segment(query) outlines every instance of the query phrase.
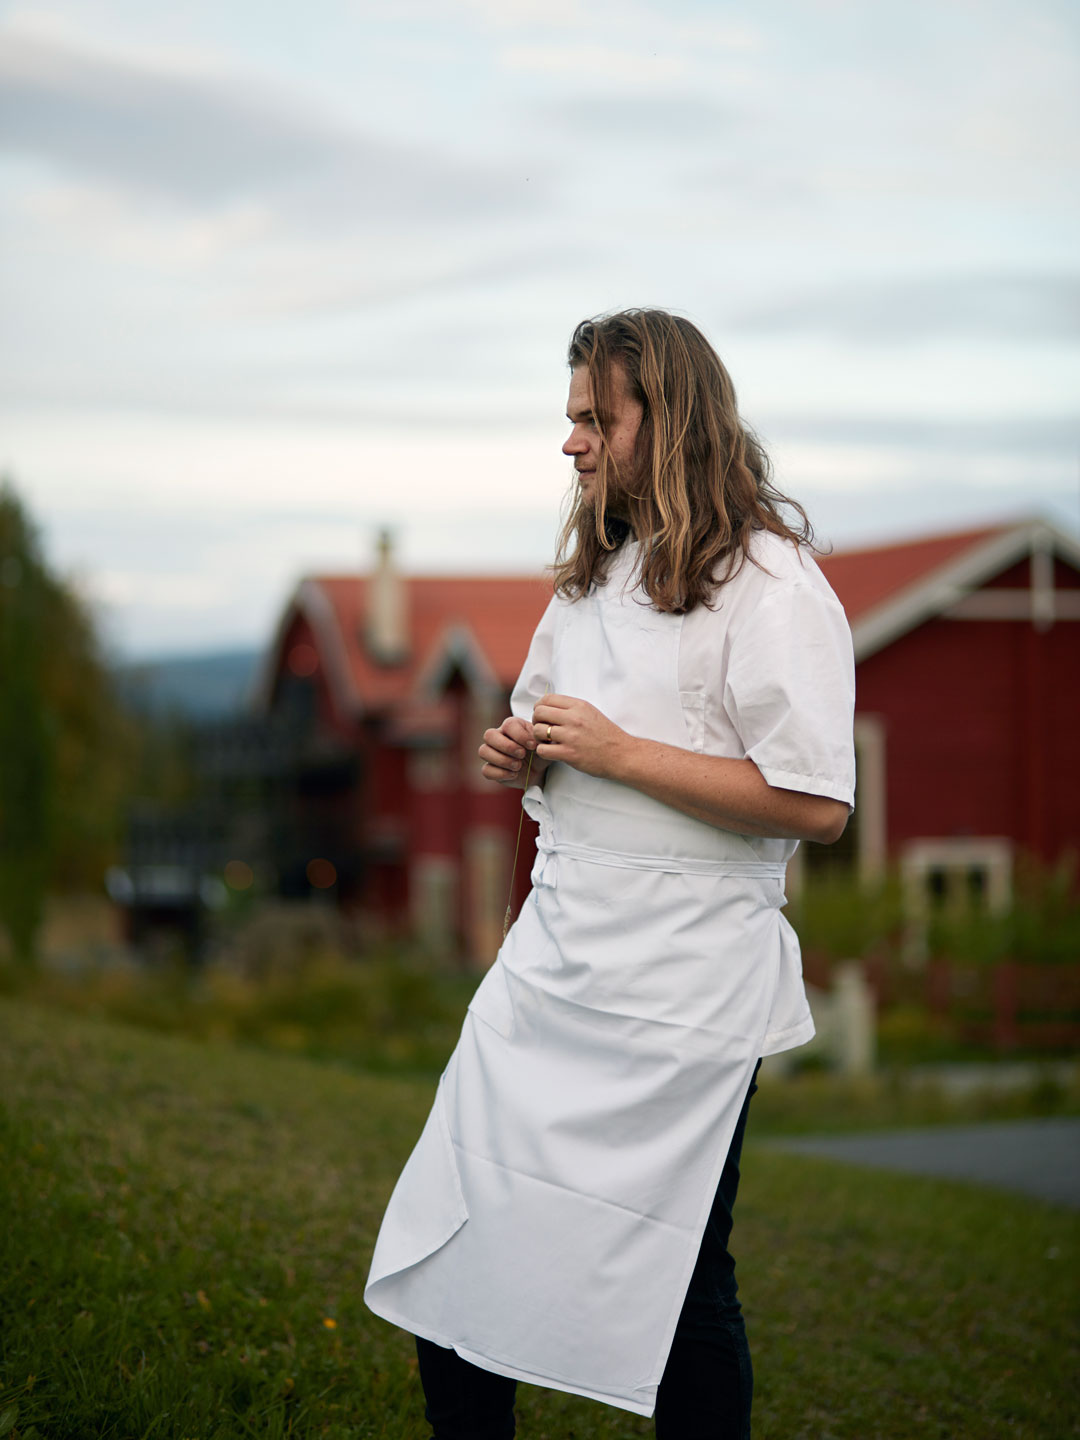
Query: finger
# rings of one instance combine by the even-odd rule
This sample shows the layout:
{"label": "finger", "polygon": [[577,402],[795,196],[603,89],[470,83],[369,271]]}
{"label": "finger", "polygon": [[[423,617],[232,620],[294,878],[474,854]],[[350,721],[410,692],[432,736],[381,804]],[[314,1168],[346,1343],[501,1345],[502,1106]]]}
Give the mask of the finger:
{"label": "finger", "polygon": [[573,715],[582,713],[586,702],[568,697],[544,697],[534,706],[533,719],[534,726],[540,720],[552,723],[559,723],[569,720]]}
{"label": "finger", "polygon": [[490,729],[484,732],[484,743],[494,750],[521,758],[525,753],[524,748],[502,729]]}
{"label": "finger", "polygon": [[[535,727],[536,736],[539,746],[557,747],[569,743],[572,737],[580,732],[580,728],[572,721],[555,719],[559,712],[549,712],[550,719],[538,718]],[[539,747],[535,753],[541,754]]]}
{"label": "finger", "polygon": [[534,723],[534,730],[537,743],[537,754],[540,754],[540,746],[553,744],[558,738],[557,732],[558,726],[554,717],[560,712],[551,711],[551,720],[538,716]]}
{"label": "finger", "polygon": [[544,734],[543,726],[549,723],[552,724],[563,723],[568,720],[569,715],[567,710],[539,703],[534,709],[533,722],[534,730],[538,738]]}
{"label": "finger", "polygon": [[478,751],[478,755],[485,764],[497,767],[508,772],[514,772],[520,769],[521,760],[483,744]]}
{"label": "finger", "polygon": [[499,728],[503,734],[523,745],[532,740],[532,727],[529,721],[517,716],[511,716],[506,719]]}
{"label": "finger", "polygon": [[535,752],[536,759],[548,763],[567,760],[567,747],[555,740],[550,743],[542,738]]}
{"label": "finger", "polygon": [[502,723],[499,733],[518,749],[522,754],[534,748],[533,728],[530,722],[520,717],[510,717]]}
{"label": "finger", "polygon": [[509,771],[500,769],[486,764],[482,769],[481,774],[484,779],[505,785],[513,781],[517,777]]}

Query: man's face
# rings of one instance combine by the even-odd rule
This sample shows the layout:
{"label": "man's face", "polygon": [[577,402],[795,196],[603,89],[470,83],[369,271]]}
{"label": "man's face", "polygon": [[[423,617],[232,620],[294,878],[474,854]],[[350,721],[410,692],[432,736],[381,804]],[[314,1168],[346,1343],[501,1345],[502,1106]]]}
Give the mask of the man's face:
{"label": "man's face", "polygon": [[622,366],[614,367],[615,393],[613,400],[613,413],[605,418],[605,437],[602,442],[596,422],[589,373],[585,366],[579,366],[572,371],[566,415],[574,428],[562,448],[564,454],[573,458],[583,497],[587,504],[595,499],[596,474],[600,461],[601,450],[605,447],[624,484],[628,482],[633,472],[635,448],[643,413],[642,404],[629,394],[625,372]]}

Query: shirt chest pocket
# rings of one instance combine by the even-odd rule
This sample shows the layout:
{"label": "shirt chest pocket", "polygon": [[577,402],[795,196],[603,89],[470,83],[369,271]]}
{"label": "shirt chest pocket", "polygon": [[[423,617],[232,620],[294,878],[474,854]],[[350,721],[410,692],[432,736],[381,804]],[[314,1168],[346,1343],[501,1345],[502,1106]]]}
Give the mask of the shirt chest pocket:
{"label": "shirt chest pocket", "polygon": [[700,692],[679,691],[683,719],[687,734],[688,748],[699,753],[703,752],[705,744],[705,695]]}

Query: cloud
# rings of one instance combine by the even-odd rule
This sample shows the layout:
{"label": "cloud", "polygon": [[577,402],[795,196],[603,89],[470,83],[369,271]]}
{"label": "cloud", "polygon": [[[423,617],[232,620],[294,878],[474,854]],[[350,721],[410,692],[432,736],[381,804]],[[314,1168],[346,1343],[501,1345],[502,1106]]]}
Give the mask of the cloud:
{"label": "cloud", "polygon": [[368,21],[394,21],[412,24],[451,23],[456,27],[469,27],[481,35],[519,31],[535,43],[538,36],[559,36],[570,49],[586,37],[607,41],[615,33],[624,52],[634,46],[649,54],[656,53],[659,35],[667,49],[678,46],[721,51],[747,51],[760,49],[763,39],[761,28],[742,19],[722,18],[691,6],[684,19],[668,0],[352,0]]}
{"label": "cloud", "polygon": [[295,271],[268,292],[261,286],[249,300],[238,306],[238,313],[260,316],[309,315],[327,312],[337,315],[384,310],[406,300],[435,298],[491,289],[505,283],[516,285],[575,271],[591,254],[585,244],[559,251],[532,243],[499,244],[495,247],[471,240],[466,253],[454,255],[433,247],[425,235],[414,246],[400,240],[393,249],[374,257],[374,263],[359,267],[355,251],[338,263],[324,259],[320,266]]}
{"label": "cloud", "polygon": [[709,142],[741,122],[741,114],[706,100],[687,96],[626,94],[600,98],[575,96],[561,104],[546,104],[538,109],[545,126],[556,126],[572,135],[663,144],[673,141]]}
{"label": "cloud", "polygon": [[23,22],[0,28],[0,138],[9,151],[47,161],[62,171],[145,196],[193,207],[216,207],[270,194],[296,213],[313,208],[321,215],[348,214],[382,225],[425,218],[473,218],[478,213],[513,210],[529,204],[540,180],[497,168],[465,163],[431,148],[409,147],[363,131],[284,87],[188,59],[172,61],[155,54],[90,47]]}
{"label": "cloud", "polygon": [[886,445],[904,452],[936,451],[952,453],[980,451],[987,454],[1006,452],[1016,455],[1073,454],[1080,450],[1080,418],[1076,415],[964,419],[939,419],[882,415],[803,415],[790,413],[776,415],[758,428],[763,437],[783,443],[824,442],[845,446]]}
{"label": "cloud", "polygon": [[505,69],[551,75],[568,75],[579,81],[586,75],[590,83],[615,81],[621,84],[667,84],[678,79],[687,72],[687,63],[681,56],[640,50],[619,49],[600,44],[565,43],[556,45],[538,44],[509,45],[498,55],[501,64]]}
{"label": "cloud", "polygon": [[[538,28],[549,29],[559,26],[578,27],[589,25],[595,18],[590,6],[579,0],[459,0],[459,8],[466,15],[492,29],[523,28],[534,30]],[[435,8],[445,13],[446,0],[441,0]]]}
{"label": "cloud", "polygon": [[811,332],[863,343],[891,343],[946,337],[979,337],[1062,342],[1080,335],[1080,274],[1015,272],[994,274],[947,274],[833,287],[731,315],[731,325],[742,330],[773,333]]}

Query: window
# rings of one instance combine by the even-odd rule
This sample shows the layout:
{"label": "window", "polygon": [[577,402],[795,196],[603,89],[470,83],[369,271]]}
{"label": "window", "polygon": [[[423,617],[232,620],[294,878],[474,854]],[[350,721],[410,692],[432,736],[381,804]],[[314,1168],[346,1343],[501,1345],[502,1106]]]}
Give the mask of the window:
{"label": "window", "polygon": [[996,914],[1008,908],[1012,893],[1013,844],[1009,839],[997,837],[922,838],[906,845],[901,861],[905,915],[904,956],[908,964],[919,965],[926,959],[928,928],[937,913],[957,917],[983,913]]}

